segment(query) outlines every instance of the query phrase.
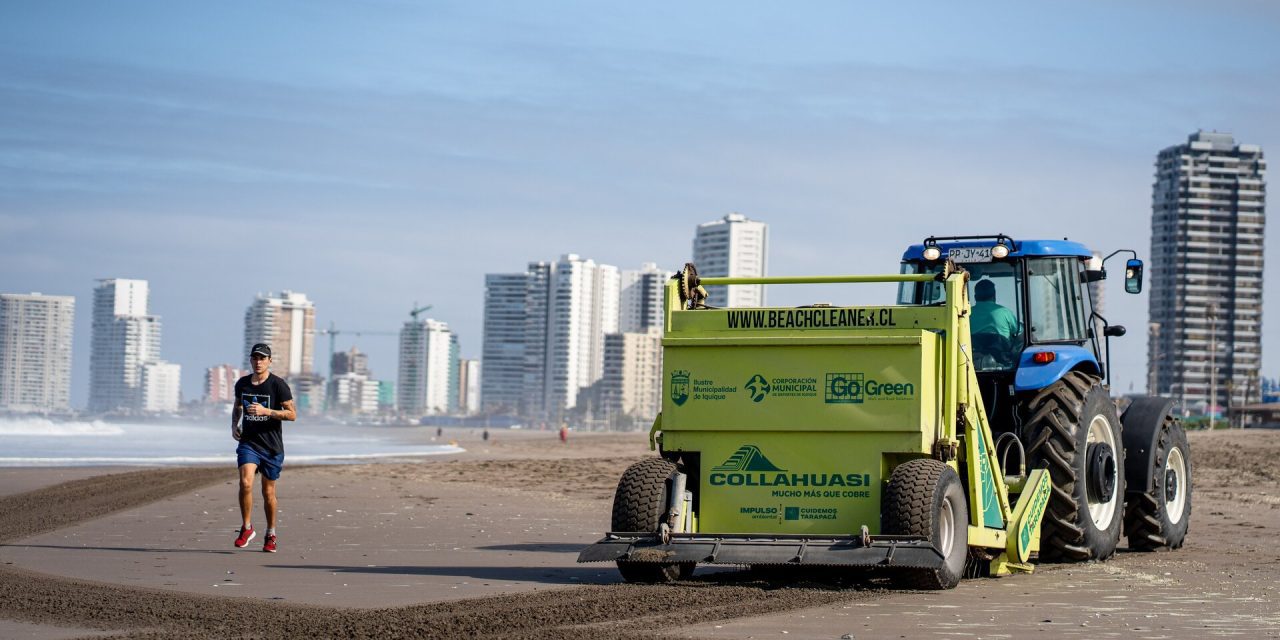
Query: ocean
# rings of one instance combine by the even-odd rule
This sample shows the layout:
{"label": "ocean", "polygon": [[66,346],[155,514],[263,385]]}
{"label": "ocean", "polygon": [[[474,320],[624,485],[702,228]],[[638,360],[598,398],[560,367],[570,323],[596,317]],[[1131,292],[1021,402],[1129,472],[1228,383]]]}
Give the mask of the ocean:
{"label": "ocean", "polygon": [[[236,442],[231,438],[229,420],[225,423],[58,421],[41,418],[0,418],[0,467],[127,466],[226,464],[234,466]],[[434,427],[379,427],[297,422],[284,424],[286,463],[326,463],[400,461],[408,458],[459,453],[464,450],[446,442],[433,442]]]}

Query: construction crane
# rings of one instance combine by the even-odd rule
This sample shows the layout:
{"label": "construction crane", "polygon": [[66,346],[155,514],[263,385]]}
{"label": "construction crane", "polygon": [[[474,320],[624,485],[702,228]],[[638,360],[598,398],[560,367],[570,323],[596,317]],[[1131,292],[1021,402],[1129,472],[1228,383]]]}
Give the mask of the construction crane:
{"label": "construction crane", "polygon": [[413,321],[417,321],[419,314],[420,314],[433,308],[433,305],[418,306],[417,302],[415,301],[413,309],[409,313]]}
{"label": "construction crane", "polygon": [[329,379],[333,378],[333,356],[335,352],[335,340],[337,335],[342,334],[347,334],[357,336],[369,335],[372,336],[398,336],[400,332],[392,331],[364,330],[338,330],[331,321],[329,329],[322,329],[315,332],[319,335],[327,335],[329,340],[328,353]]}

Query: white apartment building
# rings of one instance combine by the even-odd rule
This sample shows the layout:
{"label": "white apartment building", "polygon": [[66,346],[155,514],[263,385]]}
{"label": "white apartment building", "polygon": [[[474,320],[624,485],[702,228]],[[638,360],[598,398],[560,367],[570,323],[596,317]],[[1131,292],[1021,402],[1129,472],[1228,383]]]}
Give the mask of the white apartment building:
{"label": "white apartment building", "polygon": [[284,378],[291,378],[300,374],[310,374],[314,368],[315,307],[305,294],[286,290],[277,295],[273,293],[259,294],[246,311],[243,350],[245,366],[249,366],[248,356],[253,344],[268,343],[272,349],[272,372]]}
{"label": "white apartment building", "polygon": [[1153,188],[1149,296],[1150,334],[1148,362],[1151,393],[1181,399],[1184,409],[1234,406],[1259,401],[1261,357],[1266,162],[1260,146],[1237,143],[1230,134],[1201,132],[1190,135],[1187,143],[1166,148],[1158,154]]}
{"label": "white apartment building", "polygon": [[[701,276],[734,276],[743,277],[767,275],[768,233],[767,224],[749,219],[739,213],[731,213],[718,220],[698,225],[693,242],[693,261]],[[756,307],[765,305],[764,285],[707,286],[708,296],[707,305],[715,307]]]}
{"label": "white apartment building", "polygon": [[150,361],[142,364],[139,371],[140,385],[140,395],[139,410],[146,412],[161,412],[172,413],[177,412],[181,399],[181,369],[180,365],[163,361]]}
{"label": "white apartment building", "polygon": [[674,272],[659,269],[655,263],[644,263],[639,270],[624,270],[621,275],[619,331],[625,333],[643,333],[650,327],[661,327],[663,320],[664,288],[668,280]]}
{"label": "white apartment building", "polygon": [[70,407],[70,390],[74,309],[75,297],[32,294],[0,294],[0,409],[28,412],[67,411]]}
{"label": "white apartment building", "polygon": [[527,318],[525,340],[525,389],[522,403],[524,415],[555,423],[561,422],[565,411],[575,407],[580,390],[593,384],[601,378],[603,371],[604,334],[617,332],[620,276],[617,267],[599,264],[574,254],[565,254],[555,263],[533,263],[529,264],[530,284],[526,301]]}
{"label": "white apartment building", "polygon": [[477,413],[480,409],[481,364],[479,360],[471,359],[458,359],[458,396],[457,405],[459,412],[468,415]]}
{"label": "white apartment building", "polygon": [[342,414],[361,415],[377,414],[379,407],[379,381],[370,379],[366,373],[346,372],[336,374],[330,379],[327,400],[331,412]]}
{"label": "white apartment building", "polygon": [[455,336],[449,329],[446,323],[430,319],[406,321],[400,333],[399,370],[397,397],[397,407],[402,413],[412,416],[447,414],[457,410],[458,380],[458,344]]}
{"label": "white apartment building", "polygon": [[144,363],[160,360],[161,326],[160,317],[148,315],[148,283],[144,280],[118,279],[102,279],[95,289],[91,345],[89,411],[96,412],[129,411],[140,410],[144,402],[141,380],[141,367]]}

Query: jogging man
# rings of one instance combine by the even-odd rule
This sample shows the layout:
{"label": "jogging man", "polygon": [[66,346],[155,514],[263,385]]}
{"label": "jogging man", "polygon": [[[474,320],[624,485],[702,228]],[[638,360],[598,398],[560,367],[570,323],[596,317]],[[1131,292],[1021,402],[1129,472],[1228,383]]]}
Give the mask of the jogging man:
{"label": "jogging man", "polygon": [[295,421],[296,413],[290,388],[284,380],[270,373],[271,347],[259,342],[252,347],[250,355],[252,373],[239,379],[234,388],[236,400],[232,416],[232,437],[240,443],[237,449],[237,462],[239,470],[239,501],[242,517],[242,527],[235,543],[236,548],[246,547],[257,535],[250,522],[253,500],[252,491],[255,473],[262,473],[262,491],[267,527],[263,551],[275,553],[277,549],[275,525],[277,512],[276,482],[280,476],[284,459],[282,435],[282,421]]}

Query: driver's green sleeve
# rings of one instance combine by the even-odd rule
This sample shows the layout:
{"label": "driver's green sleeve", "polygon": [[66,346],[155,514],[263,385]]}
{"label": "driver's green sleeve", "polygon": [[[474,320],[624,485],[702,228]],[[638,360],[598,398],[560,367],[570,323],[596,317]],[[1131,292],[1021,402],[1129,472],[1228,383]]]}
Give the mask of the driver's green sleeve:
{"label": "driver's green sleeve", "polygon": [[994,302],[979,302],[973,305],[971,313],[970,329],[972,334],[995,334],[1011,340],[1018,332],[1018,322],[1015,315],[1008,309]]}

